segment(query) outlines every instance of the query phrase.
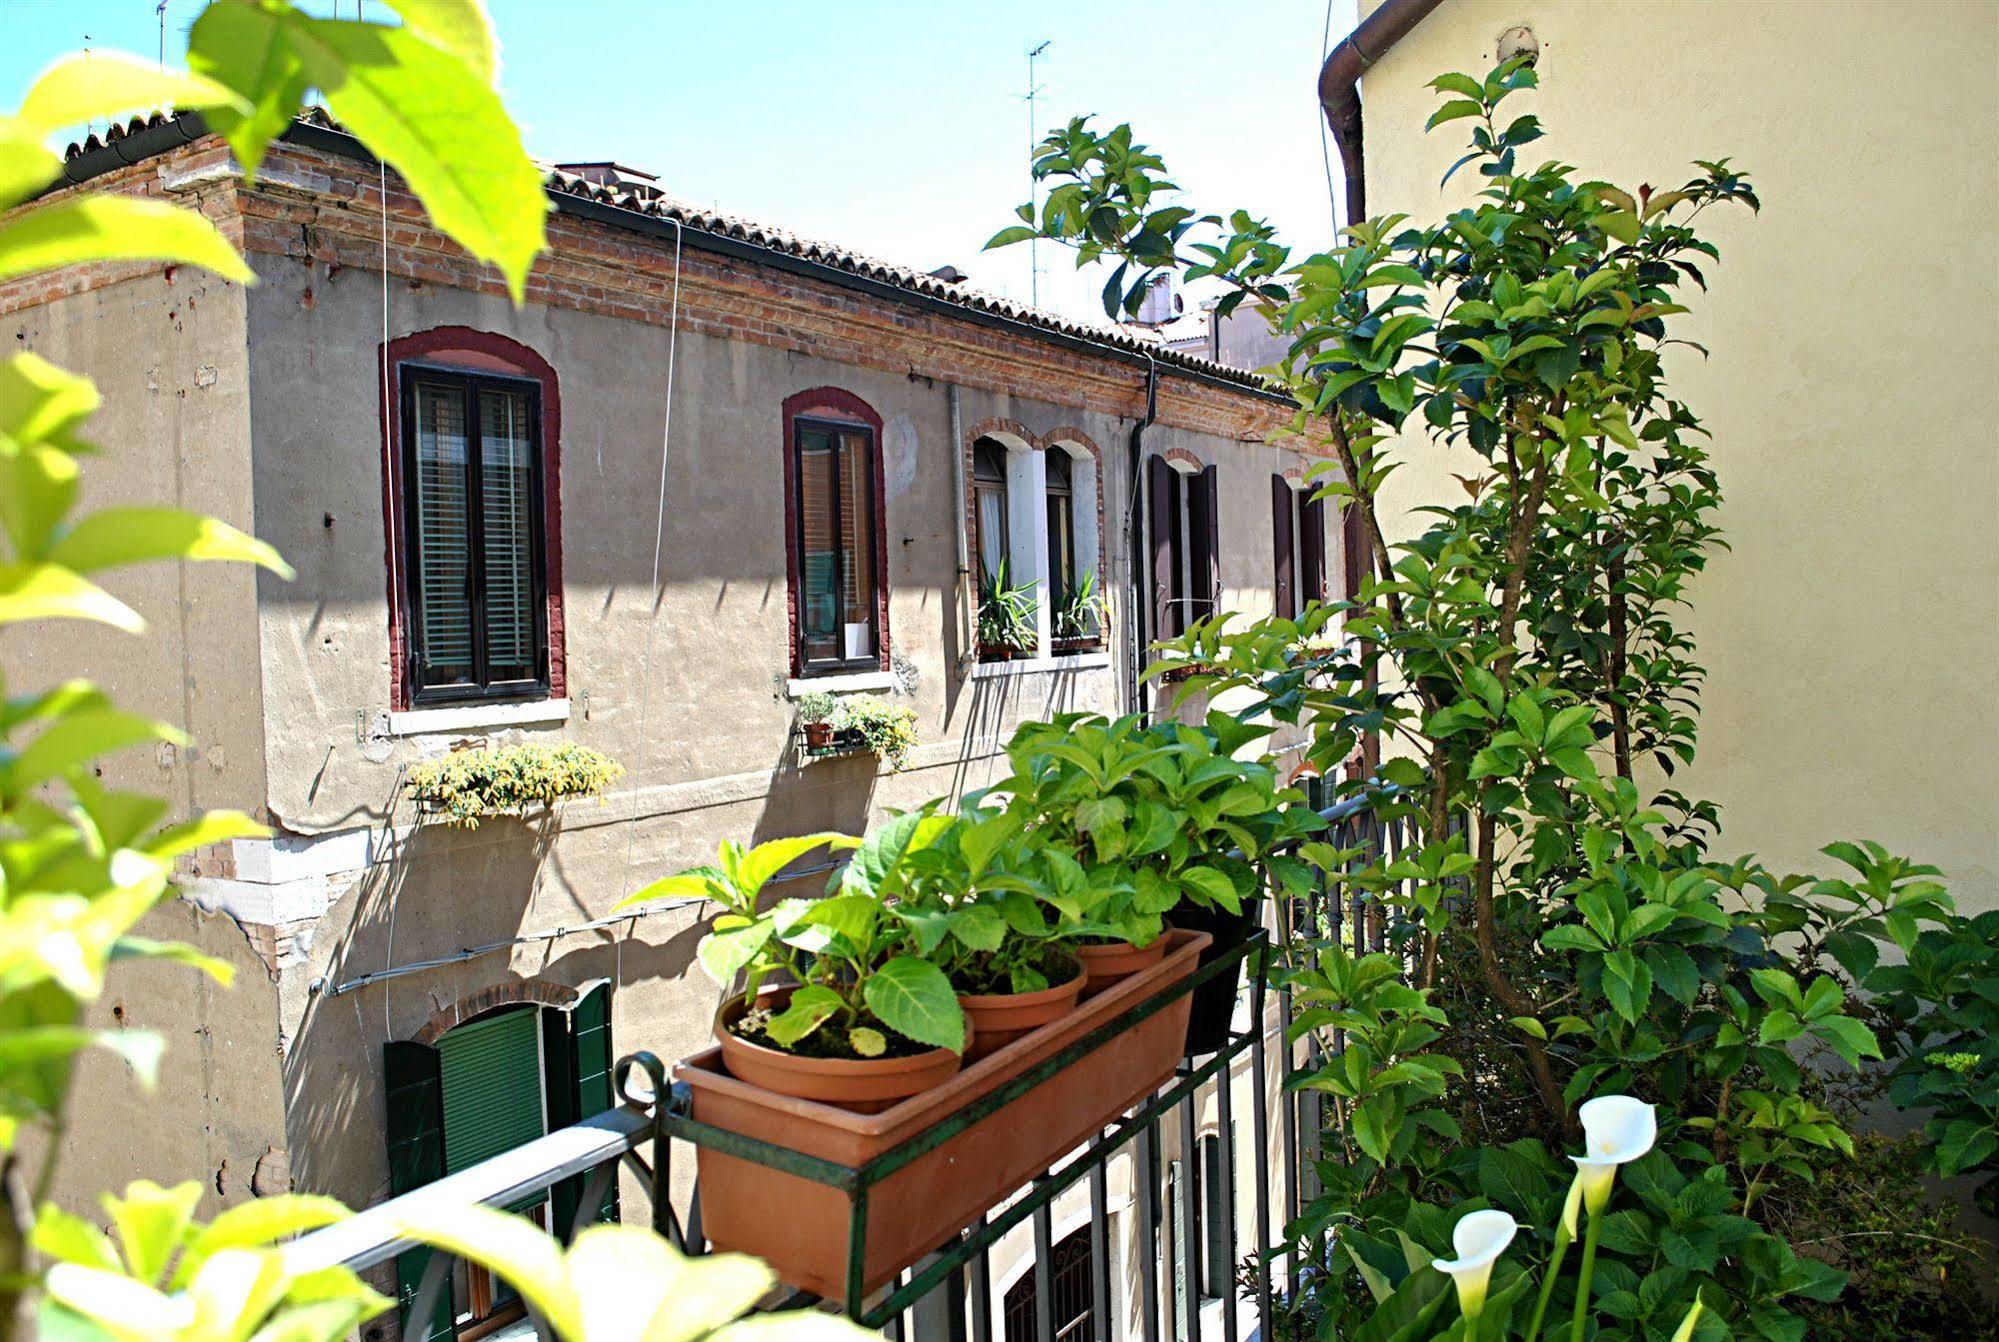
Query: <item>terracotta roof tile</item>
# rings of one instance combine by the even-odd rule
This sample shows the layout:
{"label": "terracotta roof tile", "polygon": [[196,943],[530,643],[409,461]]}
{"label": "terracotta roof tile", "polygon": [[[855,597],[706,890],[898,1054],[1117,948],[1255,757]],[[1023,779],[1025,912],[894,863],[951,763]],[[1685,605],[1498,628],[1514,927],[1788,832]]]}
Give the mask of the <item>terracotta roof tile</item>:
{"label": "terracotta roof tile", "polygon": [[[1272,391],[1275,386],[1256,374],[1194,355],[1165,348],[1155,332],[1076,320],[959,282],[955,282],[745,217],[710,210],[666,194],[648,197],[549,168],[546,186],[551,195],[575,197],[620,210],[676,221],[683,227],[829,266],[898,288],[1039,328],[1155,358],[1161,365],[1187,369],[1252,390]],[[128,136],[176,120],[170,114],[158,113],[135,118],[67,147],[70,161],[102,151]],[[344,129],[320,107],[302,112],[298,121],[344,135]],[[186,130],[199,133],[195,119],[188,116]]]}

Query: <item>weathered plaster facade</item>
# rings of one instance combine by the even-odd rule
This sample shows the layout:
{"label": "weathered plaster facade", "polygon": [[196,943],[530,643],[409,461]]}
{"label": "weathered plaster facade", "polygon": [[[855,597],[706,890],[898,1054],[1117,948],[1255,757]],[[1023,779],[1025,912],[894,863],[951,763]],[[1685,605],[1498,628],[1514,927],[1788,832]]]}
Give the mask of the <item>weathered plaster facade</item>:
{"label": "weathered plaster facade", "polygon": [[[206,140],[100,179],[99,185],[196,199],[246,246],[260,282],[252,288],[138,267],[0,288],[17,343],[96,378],[106,395],[92,498],[168,498],[218,514],[272,542],[298,571],[294,581],[207,565],[156,570],[119,584],[155,631],[144,641],[75,633],[9,648],[21,684],[81,672],[190,733],[197,749],[120,762],[124,782],[171,790],[182,806],[236,806],[269,821],[278,837],[200,855],[182,903],[156,918],[240,965],[233,991],[176,984],[144,995],[170,1037],[154,1139],[122,1148],[138,1100],[124,1079],[88,1071],[75,1141],[129,1157],[131,1175],[200,1179],[226,1201],[288,1183],[365,1205],[387,1194],[380,1053],[388,1039],[432,1039],[451,1023],[508,1000],[565,1005],[582,985],[611,980],[614,1046],[673,1057],[702,1046],[720,990],[691,968],[699,911],[684,908],[579,933],[640,884],[711,855],[717,841],[863,827],[886,810],[986,785],[1004,772],[999,747],[1017,721],[1061,711],[1135,708],[1125,614],[1135,589],[1127,537],[1132,430],[1147,404],[1148,361],[843,287],[832,279],[684,246],[676,289],[672,242],[617,221],[559,213],[524,307],[426,226],[392,182],[385,216],[372,168],[315,149],[281,145],[253,188],[237,183],[221,146]],[[426,730],[395,703],[384,541],[383,344],[444,326],[486,333],[532,350],[559,378],[563,700],[524,720]],[[865,756],[805,763],[795,751],[781,486],[786,398],[817,387],[860,398],[882,421],[891,694],[916,710],[922,743],[899,774]],[[952,465],[981,431],[1090,459],[1111,634],[1103,653],[975,668],[962,644],[956,545],[967,512]],[[1219,466],[1223,605],[1261,614],[1273,599],[1269,478],[1303,462],[1266,439],[1286,418],[1282,404],[1243,385],[1156,360],[1156,411],[1143,451]],[[399,789],[409,763],[477,738],[569,738],[612,754],[629,771],[607,797],[462,832],[420,823]],[[663,438],[668,489],[658,596],[651,566]],[[108,1182],[103,1167],[71,1170],[73,1197]]]}
{"label": "weathered plaster facade", "polygon": [[[1722,252],[1675,333],[1710,352],[1667,351],[1674,388],[1711,430],[1726,542],[1691,587],[1689,624],[1708,670],[1699,759],[1674,784],[1722,805],[1726,853],[1752,852],[1779,869],[1830,871],[1818,847],[1837,838],[1867,838],[1944,869],[1961,910],[1999,907],[1999,537],[1992,524],[1999,465],[1985,398],[1946,392],[1999,366],[1999,245],[1987,209],[1999,190],[1999,9],[1983,4],[1658,2],[1451,0],[1367,69],[1363,81],[1369,210],[1433,220],[1468,203],[1480,180],[1469,172],[1437,185],[1461,149],[1460,123],[1425,134],[1439,72],[1490,70],[1503,35],[1524,25],[1539,44],[1539,88],[1506,103],[1510,113],[1539,115],[1549,135],[1532,149],[1628,187],[1678,185],[1693,159],[1724,156],[1752,175],[1764,208],[1708,211],[1700,224]],[[1407,465],[1387,483],[1391,541],[1421,529],[1414,508],[1460,496],[1451,476],[1474,466],[1412,432]]]}

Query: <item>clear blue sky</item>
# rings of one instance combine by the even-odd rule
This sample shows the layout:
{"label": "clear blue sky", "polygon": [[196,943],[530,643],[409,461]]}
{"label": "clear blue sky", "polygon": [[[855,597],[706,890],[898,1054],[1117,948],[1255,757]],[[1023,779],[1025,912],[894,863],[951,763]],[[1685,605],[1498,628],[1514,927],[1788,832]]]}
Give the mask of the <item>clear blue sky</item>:
{"label": "clear blue sky", "polygon": [[[1323,0],[990,0],[985,4],[878,0],[488,0],[502,47],[501,88],[535,155],[554,160],[613,159],[658,173],[671,193],[924,269],[953,262],[982,286],[1025,299],[1029,290],[1026,248],[985,255],[978,250],[1027,195],[1026,49],[1045,38],[1053,42],[1038,68],[1041,126],[1082,112],[1132,122],[1201,209],[1245,208],[1273,219],[1291,242],[1324,245],[1332,228],[1314,87],[1327,11]],[[0,0],[0,108],[16,106],[30,79],[55,56],[86,44],[154,57],[161,41],[154,0]],[[1066,253],[1042,247],[1042,303],[1078,317],[1097,316],[1102,277],[1077,276]],[[168,0],[166,58],[178,65],[201,0]],[[1332,0],[1333,40],[1352,28],[1354,0]],[[389,18],[380,0],[361,0],[368,18]],[[328,13],[333,0],[308,0],[307,8]]]}

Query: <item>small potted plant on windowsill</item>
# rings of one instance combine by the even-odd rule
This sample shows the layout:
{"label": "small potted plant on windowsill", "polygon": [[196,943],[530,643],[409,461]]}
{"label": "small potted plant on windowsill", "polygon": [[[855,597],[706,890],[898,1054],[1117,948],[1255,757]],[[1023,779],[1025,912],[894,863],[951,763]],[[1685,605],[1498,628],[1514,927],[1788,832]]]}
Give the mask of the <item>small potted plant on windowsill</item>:
{"label": "small potted plant on windowsill", "polygon": [[421,814],[436,817],[452,827],[472,829],[491,816],[524,814],[531,805],[551,805],[563,799],[598,795],[625,772],[621,765],[599,752],[569,741],[555,744],[529,743],[456,749],[440,757],[413,765],[407,776],[408,789]]}
{"label": "small potted plant on windowsill", "polygon": [[982,574],[976,633],[980,660],[990,662],[1009,660],[1017,655],[1032,655],[1036,642],[1035,616],[1037,607],[1033,586],[1026,584],[1015,585],[1009,581],[1007,560],[1000,560],[996,574]]}
{"label": "small potted plant on windowsill", "polygon": [[834,740],[834,729],[832,720],[839,707],[839,701],[835,695],[820,690],[802,695],[797,702],[796,709],[808,752],[831,752]]}
{"label": "small potted plant on windowsill", "polygon": [[1064,588],[1053,611],[1053,650],[1058,654],[1070,654],[1094,651],[1102,646],[1103,599],[1098,587],[1096,570],[1087,569],[1077,582]]}
{"label": "small potted plant on windowsill", "polygon": [[900,772],[917,740],[914,709],[875,695],[856,695],[842,701],[830,720],[833,747],[854,753],[869,751],[890,765],[891,770]]}

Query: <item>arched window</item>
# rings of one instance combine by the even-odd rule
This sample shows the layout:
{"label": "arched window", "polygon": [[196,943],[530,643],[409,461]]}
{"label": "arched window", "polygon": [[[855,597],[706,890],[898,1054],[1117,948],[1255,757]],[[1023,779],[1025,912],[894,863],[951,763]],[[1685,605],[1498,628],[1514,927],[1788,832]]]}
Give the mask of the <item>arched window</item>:
{"label": "arched window", "polygon": [[785,401],[785,479],[794,673],[800,677],[888,669],[887,589],[880,418],[861,398],[832,387],[797,394]]}
{"label": "arched window", "polygon": [[[1050,1267],[1053,1290],[1054,1337],[1060,1342],[1090,1342],[1095,1337],[1108,1335],[1108,1330],[1098,1330],[1092,1300],[1093,1253],[1089,1228],[1086,1224],[1053,1245]],[[1034,1272],[1031,1268],[1006,1290],[1003,1303],[1004,1342],[1036,1342],[1036,1281]]]}
{"label": "arched window", "polygon": [[460,327],[440,327],[393,340],[386,351],[390,377],[385,502],[390,541],[391,702],[396,709],[452,703],[558,697],[564,692],[559,484],[560,401],[556,373],[535,351],[505,337]]}
{"label": "arched window", "polygon": [[1091,450],[1058,439],[1045,449],[1046,536],[1052,606],[1051,631],[1054,652],[1060,654],[1092,651],[1102,647],[1105,587],[1099,567],[1101,552],[1097,457]]}
{"label": "arched window", "polygon": [[1170,639],[1184,633],[1191,621],[1215,613],[1220,595],[1218,470],[1176,449],[1148,460],[1148,525],[1153,593],[1153,636]]}
{"label": "arched window", "polygon": [[994,439],[982,437],[973,447],[974,529],[981,584],[997,579],[1010,548],[1006,447]]}
{"label": "arched window", "polygon": [[1046,468],[1047,535],[1050,570],[1050,588],[1059,603],[1070,590],[1078,575],[1073,477],[1070,455],[1062,449],[1054,448],[1047,451]]}

